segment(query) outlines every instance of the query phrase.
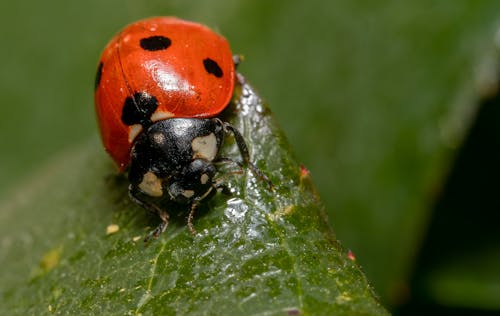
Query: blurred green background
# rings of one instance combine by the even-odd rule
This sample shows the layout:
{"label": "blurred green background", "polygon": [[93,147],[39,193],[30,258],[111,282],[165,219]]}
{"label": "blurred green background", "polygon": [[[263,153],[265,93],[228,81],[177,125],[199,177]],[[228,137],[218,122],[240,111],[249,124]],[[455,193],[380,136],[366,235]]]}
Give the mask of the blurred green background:
{"label": "blurred green background", "polygon": [[419,311],[459,312],[500,311],[500,248],[498,188],[499,104],[493,91],[498,69],[494,39],[500,16],[500,1],[418,1],[282,0],[268,1],[176,0],[78,1],[48,0],[44,1],[3,1],[0,5],[0,83],[2,98],[0,109],[0,200],[8,200],[10,192],[21,189],[32,173],[59,151],[98,136],[93,111],[93,82],[98,57],[106,42],[127,23],[152,15],[173,15],[207,24],[228,38],[234,52],[246,56],[240,69],[270,104],[300,159],[310,170],[329,212],[332,225],[343,245],[353,250],[384,304],[403,314]]}

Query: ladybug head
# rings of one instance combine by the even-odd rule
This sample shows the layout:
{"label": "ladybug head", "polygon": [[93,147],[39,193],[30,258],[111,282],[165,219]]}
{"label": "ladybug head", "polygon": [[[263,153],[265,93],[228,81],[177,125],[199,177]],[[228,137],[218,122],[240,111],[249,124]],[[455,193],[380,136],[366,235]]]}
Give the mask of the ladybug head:
{"label": "ladybug head", "polygon": [[216,171],[214,165],[210,162],[204,159],[195,159],[178,174],[169,180],[168,189],[168,193],[171,199],[172,200],[178,203],[188,203],[196,199],[200,199],[209,193],[214,184],[213,181]]}

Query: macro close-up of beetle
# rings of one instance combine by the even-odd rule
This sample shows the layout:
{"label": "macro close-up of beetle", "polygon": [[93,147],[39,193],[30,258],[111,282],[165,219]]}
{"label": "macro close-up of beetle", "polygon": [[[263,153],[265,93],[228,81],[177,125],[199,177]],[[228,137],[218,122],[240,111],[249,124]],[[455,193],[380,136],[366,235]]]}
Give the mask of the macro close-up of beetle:
{"label": "macro close-up of beetle", "polygon": [[235,68],[240,59],[233,55],[225,38],[202,25],[172,17],[156,17],[139,21],[129,25],[114,37],[105,48],[99,62],[95,84],[95,104],[102,140],[106,150],[118,165],[121,171],[127,171],[130,183],[129,194],[132,200],[147,210],[159,215],[162,223],[146,238],[157,237],[167,228],[170,213],[160,205],[164,200],[186,205],[189,210],[188,221],[189,230],[194,234],[193,217],[199,203],[222,184],[215,178],[217,169],[213,163],[232,160],[218,156],[225,135],[232,133],[242,157],[242,163],[234,161],[237,165],[250,168],[254,174],[269,182],[251,161],[245,140],[238,130],[230,124],[217,117],[230,103],[237,78]]}
{"label": "macro close-up of beetle", "polygon": [[400,315],[499,315],[500,203],[498,196],[500,170],[500,1],[284,1],[57,1],[4,1],[0,76],[3,104],[0,108],[0,175],[0,280],[0,315]]}

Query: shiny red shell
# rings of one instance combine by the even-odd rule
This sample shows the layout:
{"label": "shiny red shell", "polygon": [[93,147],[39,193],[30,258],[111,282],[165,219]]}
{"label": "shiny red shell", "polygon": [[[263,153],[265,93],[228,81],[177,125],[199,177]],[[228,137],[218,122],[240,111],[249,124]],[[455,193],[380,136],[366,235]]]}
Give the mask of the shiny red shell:
{"label": "shiny red shell", "polygon": [[235,68],[230,48],[226,39],[205,26],[173,17],[156,17],[139,21],[128,26],[113,38],[103,51],[96,76],[95,99],[95,106],[102,139],[105,148],[122,170],[126,169],[130,161],[130,151],[136,136],[142,131],[141,124],[132,124],[130,119],[126,119],[125,103],[129,102],[135,107],[134,111],[141,113],[140,104],[134,101],[134,95],[142,94],[154,97],[155,105],[154,112],[148,114],[148,118],[153,122],[173,117],[189,117],[204,118],[216,116],[228,105],[233,93],[235,77]]}

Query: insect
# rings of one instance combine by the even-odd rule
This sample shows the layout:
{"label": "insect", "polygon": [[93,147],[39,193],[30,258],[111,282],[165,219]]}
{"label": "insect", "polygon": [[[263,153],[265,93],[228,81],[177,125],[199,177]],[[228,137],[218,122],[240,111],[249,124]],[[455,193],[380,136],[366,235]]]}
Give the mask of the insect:
{"label": "insect", "polygon": [[217,117],[228,105],[232,97],[236,79],[235,62],[228,43],[225,38],[203,25],[171,17],[155,17],[136,22],[127,26],[111,40],[105,48],[99,61],[95,83],[95,107],[104,147],[122,171],[128,171],[130,198],[142,207],[159,215],[162,223],[146,238],[157,237],[167,228],[170,214],[162,206],[162,200],[189,206],[188,226],[194,235],[193,219],[195,211],[200,202],[211,194],[220,185],[215,178],[217,170],[214,163],[227,160],[218,156],[225,135],[232,134],[240,151],[244,165],[265,181],[270,182],[250,160],[247,146],[243,137],[237,129]]}

